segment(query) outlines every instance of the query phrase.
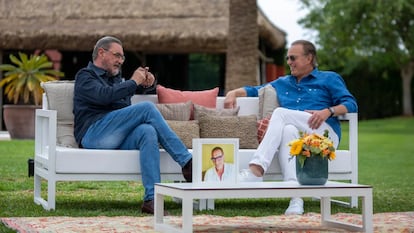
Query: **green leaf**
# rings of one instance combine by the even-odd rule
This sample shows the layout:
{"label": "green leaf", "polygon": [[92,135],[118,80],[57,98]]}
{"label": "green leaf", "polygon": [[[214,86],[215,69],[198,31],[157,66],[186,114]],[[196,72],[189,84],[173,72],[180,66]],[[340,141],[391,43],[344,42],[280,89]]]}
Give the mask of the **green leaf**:
{"label": "green leaf", "polygon": [[20,102],[27,103],[34,102],[36,105],[40,105],[43,91],[40,85],[41,82],[56,80],[56,77],[62,77],[65,75],[61,72],[53,69],[53,63],[48,61],[47,55],[31,55],[29,58],[27,54],[19,52],[17,57],[12,54],[10,56],[11,63],[16,65],[8,64],[0,65],[0,69],[5,72],[4,77],[0,82],[0,87],[4,87],[5,94],[8,99],[16,104]]}

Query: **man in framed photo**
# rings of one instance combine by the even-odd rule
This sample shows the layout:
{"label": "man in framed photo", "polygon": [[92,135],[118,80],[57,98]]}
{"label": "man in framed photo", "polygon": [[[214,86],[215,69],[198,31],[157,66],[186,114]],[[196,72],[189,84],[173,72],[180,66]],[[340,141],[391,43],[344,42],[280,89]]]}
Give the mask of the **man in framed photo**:
{"label": "man in framed photo", "polygon": [[217,146],[212,149],[210,159],[214,166],[213,166],[207,170],[204,177],[204,181],[209,182],[213,182],[230,181],[234,180],[234,175],[235,169],[234,164],[225,162],[225,154],[222,147],[218,146]]}

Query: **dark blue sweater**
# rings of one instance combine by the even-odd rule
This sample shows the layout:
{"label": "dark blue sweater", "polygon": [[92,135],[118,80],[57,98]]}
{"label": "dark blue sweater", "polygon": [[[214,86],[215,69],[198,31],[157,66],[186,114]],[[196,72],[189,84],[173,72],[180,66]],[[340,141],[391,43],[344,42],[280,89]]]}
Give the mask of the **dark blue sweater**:
{"label": "dark blue sweater", "polygon": [[123,108],[131,104],[131,97],[137,92],[142,92],[143,88],[139,86],[132,80],[124,80],[120,74],[116,76],[112,76],[106,71],[96,66],[91,62],[89,62],[88,66],[78,71],[75,77],[75,83],[73,104],[74,124],[74,134],[77,142],[81,147],[81,140],[90,126],[110,112],[117,109]]}

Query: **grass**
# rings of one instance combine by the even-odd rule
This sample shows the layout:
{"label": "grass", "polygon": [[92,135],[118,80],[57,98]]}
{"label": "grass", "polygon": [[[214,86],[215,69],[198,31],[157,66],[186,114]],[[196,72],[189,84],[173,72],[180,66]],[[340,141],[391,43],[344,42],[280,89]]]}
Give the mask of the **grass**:
{"label": "grass", "polygon": [[[33,157],[34,147],[34,140],[13,140],[11,141],[0,141],[0,217],[39,216],[123,216],[141,216],[140,207],[142,203],[143,189],[139,182],[59,182],[57,186],[56,211],[47,211],[33,202],[33,177],[28,177],[27,168],[27,160]],[[414,191],[412,176],[414,178],[414,118],[392,118],[379,120],[359,121],[359,183],[374,185],[374,213],[414,211],[414,203],[411,198]],[[216,209],[207,211],[196,211],[195,214],[212,214],[226,216],[244,215],[249,216],[263,216],[283,214],[288,204],[288,199],[233,199],[229,200],[216,200]],[[319,202],[305,199],[305,212],[319,212]],[[168,199],[166,206],[170,213],[178,216],[181,212],[180,205]],[[359,213],[361,209],[351,209],[334,205],[332,212],[344,212]],[[347,144],[347,137],[345,133],[341,147]],[[0,232],[7,232],[7,228],[0,224]]]}

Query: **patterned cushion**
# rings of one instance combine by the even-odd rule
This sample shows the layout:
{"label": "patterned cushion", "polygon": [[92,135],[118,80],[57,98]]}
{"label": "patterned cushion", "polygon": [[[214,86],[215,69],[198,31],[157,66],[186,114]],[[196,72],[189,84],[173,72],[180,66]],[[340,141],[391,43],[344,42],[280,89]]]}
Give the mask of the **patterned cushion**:
{"label": "patterned cushion", "polygon": [[267,116],[257,121],[258,132],[257,130],[258,143],[259,142],[260,144],[267,130],[269,123],[270,117],[272,116]]}
{"label": "patterned cushion", "polygon": [[239,138],[239,149],[256,149],[258,145],[257,132],[257,115],[241,116],[214,116],[201,113],[199,117],[200,133],[200,138]]}
{"label": "patterned cushion", "polygon": [[190,118],[192,103],[191,101],[188,101],[184,103],[166,104],[156,104],[157,107],[163,116],[166,120],[184,121],[188,121]]}

